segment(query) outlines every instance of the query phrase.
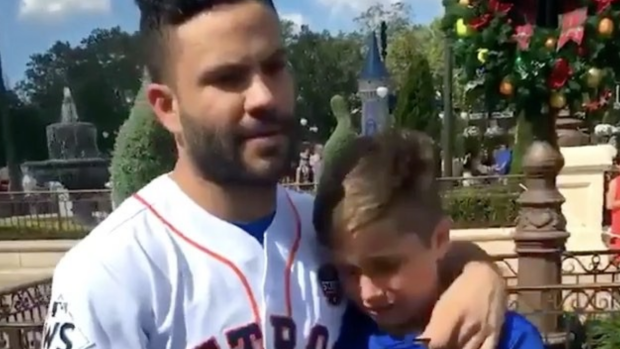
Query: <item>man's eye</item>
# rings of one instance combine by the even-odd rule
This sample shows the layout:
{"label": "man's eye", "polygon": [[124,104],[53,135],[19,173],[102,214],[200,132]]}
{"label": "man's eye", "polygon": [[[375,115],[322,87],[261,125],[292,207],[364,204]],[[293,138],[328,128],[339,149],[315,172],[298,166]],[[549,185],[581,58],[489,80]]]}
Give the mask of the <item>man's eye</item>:
{"label": "man's eye", "polygon": [[244,82],[245,80],[245,75],[240,72],[230,72],[228,73],[224,73],[218,76],[215,80],[216,84],[221,85],[236,85]]}
{"label": "man's eye", "polygon": [[282,60],[274,60],[274,61],[266,63],[263,68],[264,72],[271,75],[276,74],[285,69],[287,65],[286,61]]}

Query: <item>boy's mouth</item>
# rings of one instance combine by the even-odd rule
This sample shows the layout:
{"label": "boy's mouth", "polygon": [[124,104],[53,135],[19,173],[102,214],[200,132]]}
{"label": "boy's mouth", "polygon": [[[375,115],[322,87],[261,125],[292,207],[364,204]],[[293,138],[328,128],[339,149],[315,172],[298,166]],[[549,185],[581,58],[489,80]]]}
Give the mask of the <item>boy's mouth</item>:
{"label": "boy's mouth", "polygon": [[379,318],[387,316],[391,311],[395,308],[393,304],[377,307],[367,307],[364,309],[366,313],[370,316],[374,318]]}

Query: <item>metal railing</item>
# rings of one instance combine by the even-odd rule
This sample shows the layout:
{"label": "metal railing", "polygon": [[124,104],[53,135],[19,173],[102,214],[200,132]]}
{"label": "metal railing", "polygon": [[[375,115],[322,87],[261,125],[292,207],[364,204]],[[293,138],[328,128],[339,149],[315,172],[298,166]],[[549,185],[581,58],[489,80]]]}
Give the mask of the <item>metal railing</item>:
{"label": "metal railing", "polygon": [[54,192],[46,191],[25,193],[21,192],[0,192],[0,240],[43,239],[66,239],[81,238],[91,229],[110,213],[112,209],[111,199],[109,190],[89,191]]}
{"label": "metal railing", "polygon": [[40,349],[43,337],[43,325],[51,295],[51,278],[44,279],[0,290],[0,349]]}
{"label": "metal railing", "polygon": [[[518,275],[516,254],[494,256],[509,285],[508,309],[520,311],[535,321],[544,321],[562,316],[558,333],[542,333],[549,344],[558,343],[560,348],[573,349],[607,349],[601,343],[606,340],[613,341],[613,339],[607,339],[602,331],[609,322],[620,318],[620,269],[611,261],[613,256],[620,251],[584,251],[582,252],[566,252],[562,257],[563,271],[562,283],[528,287],[518,286],[516,282]],[[43,323],[51,293],[51,279],[43,280],[0,290],[0,349],[9,348],[14,349],[39,348],[42,339]],[[526,304],[529,297],[541,297],[549,299],[547,308],[540,310],[532,309]],[[620,326],[616,334],[620,340]]]}
{"label": "metal railing", "polygon": [[[112,211],[111,190],[92,190],[90,191],[67,191],[63,192],[41,191],[27,193],[19,192],[0,192],[0,240],[47,239],[78,239],[83,237],[96,225]],[[522,191],[521,176],[489,176],[471,178],[462,177],[444,178],[439,179],[445,206],[454,223],[454,228],[513,227],[517,212],[516,199]],[[288,188],[306,192],[315,192],[316,183],[284,183]]]}

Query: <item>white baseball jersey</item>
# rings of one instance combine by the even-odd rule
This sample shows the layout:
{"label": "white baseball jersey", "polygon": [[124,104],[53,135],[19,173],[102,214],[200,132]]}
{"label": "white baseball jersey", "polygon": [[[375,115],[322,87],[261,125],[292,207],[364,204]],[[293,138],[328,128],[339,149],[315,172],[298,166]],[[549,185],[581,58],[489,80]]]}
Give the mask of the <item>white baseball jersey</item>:
{"label": "white baseball jersey", "polygon": [[271,225],[265,233],[264,246],[243,230],[208,213],[186,196],[167,174],[154,180],[133,197],[127,200],[62,259],[55,270],[50,305],[44,333],[44,348],[179,349],[257,349],[317,349],[332,348],[338,336],[344,307],[333,269],[325,264],[311,223],[312,197],[278,188],[277,211]]}

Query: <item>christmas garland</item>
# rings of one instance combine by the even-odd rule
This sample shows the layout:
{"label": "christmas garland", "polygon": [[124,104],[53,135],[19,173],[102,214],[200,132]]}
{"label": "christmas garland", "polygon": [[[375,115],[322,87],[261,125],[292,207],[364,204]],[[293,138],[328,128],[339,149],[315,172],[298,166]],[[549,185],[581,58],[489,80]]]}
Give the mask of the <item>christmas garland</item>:
{"label": "christmas garland", "polygon": [[489,107],[498,110],[512,105],[518,111],[531,111],[531,115],[540,114],[541,108],[562,109],[567,107],[574,111],[593,112],[607,106],[620,72],[620,34],[616,25],[620,22],[620,0],[606,0],[556,1],[560,8],[556,12],[559,23],[552,27],[540,25],[540,2],[553,0],[443,0],[446,11],[443,20],[443,29],[453,41],[456,65],[462,72],[461,76],[470,89],[482,92]]}

